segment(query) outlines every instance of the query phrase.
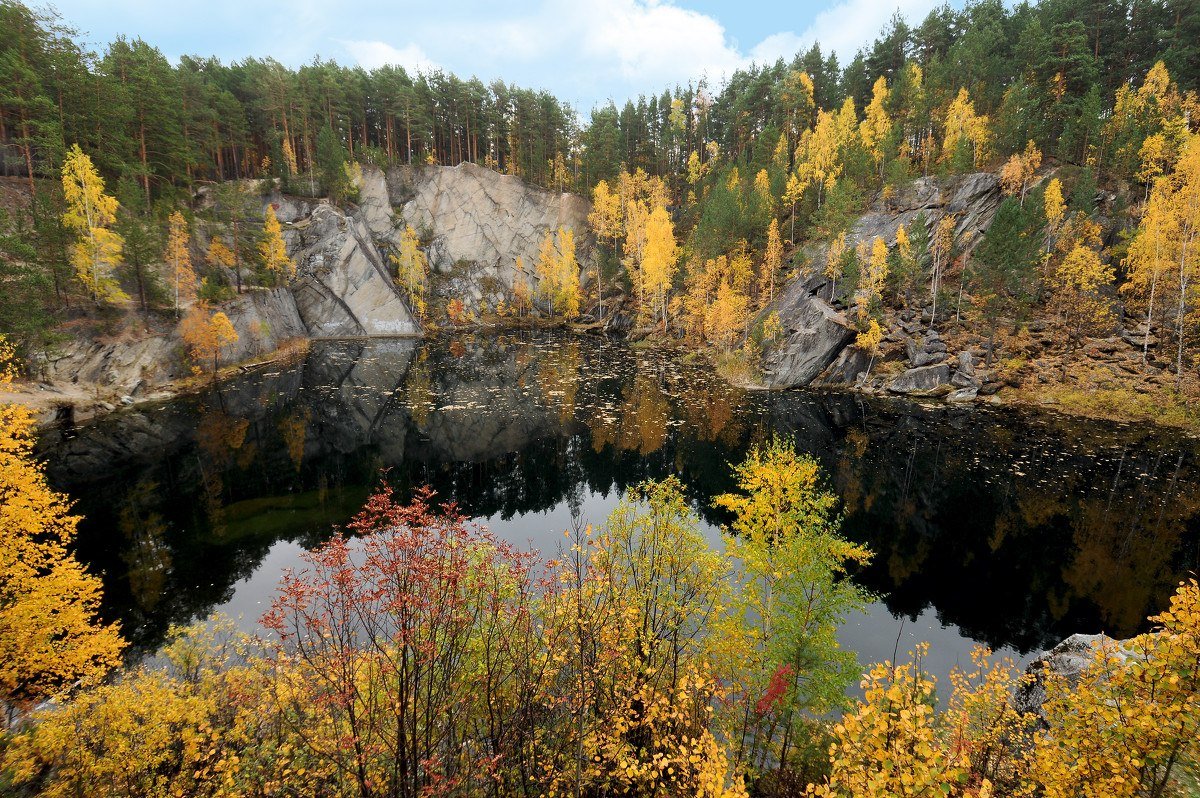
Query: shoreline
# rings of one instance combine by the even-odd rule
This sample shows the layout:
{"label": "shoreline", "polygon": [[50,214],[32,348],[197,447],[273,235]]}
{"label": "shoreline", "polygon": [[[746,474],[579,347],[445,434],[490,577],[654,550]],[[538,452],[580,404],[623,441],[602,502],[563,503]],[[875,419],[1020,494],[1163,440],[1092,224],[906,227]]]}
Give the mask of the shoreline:
{"label": "shoreline", "polygon": [[579,329],[569,324],[527,324],[464,326],[436,329],[424,336],[329,336],[304,338],[250,360],[221,367],[217,374],[187,376],[153,386],[142,396],[122,396],[96,383],[24,381],[13,384],[15,389],[0,394],[0,402],[23,403],[35,412],[39,431],[65,423],[85,423],[129,407],[138,407],[196,394],[213,385],[277,364],[292,365],[307,354],[313,342],[345,340],[391,339],[426,341],[438,335],[500,335],[510,331],[559,331],[571,336],[602,337],[621,342],[635,351],[657,350],[681,359],[703,360],[721,380],[733,387],[758,393],[795,391],[858,395],[866,398],[915,402],[928,407],[987,408],[1006,408],[1129,425],[1146,423],[1157,429],[1178,431],[1200,439],[1200,409],[1192,410],[1187,401],[1160,390],[1151,392],[1135,389],[1097,389],[1058,384],[1038,393],[1023,387],[1008,386],[993,395],[966,402],[947,403],[942,396],[905,395],[847,385],[813,385],[774,389],[750,378],[750,373],[731,374],[719,351],[692,349],[654,338],[631,341],[624,337],[614,338],[596,329]]}

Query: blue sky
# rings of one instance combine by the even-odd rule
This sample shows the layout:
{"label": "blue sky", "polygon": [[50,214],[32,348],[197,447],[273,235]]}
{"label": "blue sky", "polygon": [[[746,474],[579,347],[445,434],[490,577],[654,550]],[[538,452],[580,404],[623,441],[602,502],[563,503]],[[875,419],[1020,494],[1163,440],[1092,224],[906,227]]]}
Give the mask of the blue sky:
{"label": "blue sky", "polygon": [[548,89],[583,112],[610,98],[618,101],[707,75],[712,85],[738,67],[792,55],[817,40],[844,58],[872,39],[897,9],[915,24],[942,0],[822,0],[818,2],[717,2],[713,0],[507,0],[452,0],[448,2],[338,2],[334,0],[173,0],[56,0],[54,7],[97,51],[118,34],[143,37],[173,60],[183,54],[216,55],[223,60],[270,56],[295,67],[317,56],[370,68],[389,62],[417,69],[439,68],[488,81],[497,78],[523,86]]}

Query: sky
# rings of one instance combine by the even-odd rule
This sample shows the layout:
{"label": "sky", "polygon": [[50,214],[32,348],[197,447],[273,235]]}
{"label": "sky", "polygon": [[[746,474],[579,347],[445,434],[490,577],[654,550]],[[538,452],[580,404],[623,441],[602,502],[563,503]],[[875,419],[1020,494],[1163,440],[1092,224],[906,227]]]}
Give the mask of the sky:
{"label": "sky", "polygon": [[419,70],[439,68],[465,78],[474,75],[487,83],[496,78],[528,88],[548,90],[583,113],[611,99],[619,104],[642,93],[653,93],[706,76],[712,86],[739,67],[790,58],[816,41],[845,61],[860,47],[871,42],[897,9],[914,25],[943,0],[852,0],[719,2],[712,0],[458,0],[450,2],[298,0],[58,0],[52,5],[97,53],[118,34],[145,39],[173,61],[183,54],[218,56],[224,61],[271,56],[293,68],[319,57],[370,69],[388,62]]}

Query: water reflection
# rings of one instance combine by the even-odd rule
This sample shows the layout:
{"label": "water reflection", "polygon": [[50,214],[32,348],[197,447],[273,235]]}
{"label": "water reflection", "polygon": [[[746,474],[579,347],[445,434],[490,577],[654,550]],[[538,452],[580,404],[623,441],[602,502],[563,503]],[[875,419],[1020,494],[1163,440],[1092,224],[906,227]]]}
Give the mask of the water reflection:
{"label": "water reflection", "polygon": [[68,441],[49,434],[41,444],[53,483],[79,499],[81,555],[105,574],[107,609],[139,646],[153,647],[170,623],[186,622],[220,607],[257,616],[282,567],[354,512],[382,471],[402,489],[426,482],[507,537],[550,548],[573,515],[600,522],[622,489],[644,478],[679,473],[713,535],[723,519],[709,505],[709,497],[732,488],[728,465],[775,431],[787,432],[822,461],[845,505],[847,533],[876,551],[875,561],[858,577],[884,601],[845,633],[866,659],[892,655],[900,615],[915,639],[933,636],[948,662],[962,656],[971,639],[1027,653],[1076,630],[1132,634],[1147,613],[1158,610],[1182,575],[1197,568],[1200,511],[1195,494],[1198,444],[1175,434],[1016,412],[941,408],[806,393],[745,394],[714,379],[705,365],[584,338],[553,336],[458,337],[423,342],[392,340],[317,343],[303,363],[243,379],[198,397],[127,411],[86,427]]}

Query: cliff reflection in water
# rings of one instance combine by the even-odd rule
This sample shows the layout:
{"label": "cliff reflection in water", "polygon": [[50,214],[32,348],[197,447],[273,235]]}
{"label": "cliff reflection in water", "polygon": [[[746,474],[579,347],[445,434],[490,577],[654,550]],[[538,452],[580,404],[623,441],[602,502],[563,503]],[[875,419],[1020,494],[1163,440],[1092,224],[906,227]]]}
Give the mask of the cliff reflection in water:
{"label": "cliff reflection in water", "polygon": [[142,648],[155,646],[171,623],[188,622],[227,602],[280,540],[312,547],[350,517],[383,472],[402,490],[426,481],[473,516],[491,518],[515,536],[552,551],[562,529],[547,527],[568,509],[592,523],[605,520],[588,514],[640,479],[679,473],[707,523],[722,523],[709,498],[732,487],[728,464],[740,460],[749,446],[776,431],[794,434],[798,446],[820,458],[845,505],[847,533],[876,551],[874,564],[856,577],[880,595],[891,612],[914,618],[928,608],[970,638],[1027,652],[1079,630],[1128,635],[1164,603],[1178,580],[1197,567],[1200,514],[1196,492],[1199,444],[1177,434],[1008,411],[936,408],[823,393],[746,394],[717,381],[704,364],[562,335],[318,342],[304,363],[230,383],[199,397],[128,411],[80,429],[70,440],[51,432],[41,444],[53,483],[79,500],[81,554],[105,574],[107,610]]}

